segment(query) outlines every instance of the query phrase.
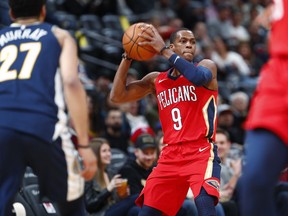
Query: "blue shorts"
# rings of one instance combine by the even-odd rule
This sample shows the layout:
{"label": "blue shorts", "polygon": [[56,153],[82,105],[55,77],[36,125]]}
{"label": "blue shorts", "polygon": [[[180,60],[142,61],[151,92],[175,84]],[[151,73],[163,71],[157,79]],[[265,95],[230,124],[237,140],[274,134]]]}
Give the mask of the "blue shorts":
{"label": "blue shorts", "polygon": [[84,180],[80,174],[80,167],[76,155],[77,151],[75,149],[74,145],[70,139],[69,133],[62,134],[58,139],[50,143],[31,135],[17,131],[0,127],[0,215],[9,215],[11,211],[11,206],[15,195],[20,188],[23,180],[23,176],[27,166],[31,167],[38,178],[40,192],[40,196],[46,196],[52,201],[59,202],[63,202],[75,200],[83,195],[84,187]]}

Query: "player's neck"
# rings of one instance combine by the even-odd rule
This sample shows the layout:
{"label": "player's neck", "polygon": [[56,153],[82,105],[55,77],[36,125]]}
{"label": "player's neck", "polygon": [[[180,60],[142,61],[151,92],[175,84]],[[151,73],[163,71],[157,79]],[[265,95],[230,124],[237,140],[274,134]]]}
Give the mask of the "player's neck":
{"label": "player's neck", "polygon": [[27,18],[19,18],[14,20],[14,23],[24,25],[26,25],[38,23],[40,22],[40,19],[36,17],[31,17]]}
{"label": "player's neck", "polygon": [[178,77],[181,73],[177,70],[174,68],[175,69],[171,72],[171,76],[176,77]]}

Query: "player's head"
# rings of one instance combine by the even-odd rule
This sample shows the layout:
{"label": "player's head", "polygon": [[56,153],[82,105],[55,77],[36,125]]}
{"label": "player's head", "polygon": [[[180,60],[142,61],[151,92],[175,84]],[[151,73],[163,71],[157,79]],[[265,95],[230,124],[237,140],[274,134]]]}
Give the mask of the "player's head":
{"label": "player's head", "polygon": [[45,5],[46,1],[47,0],[9,0],[9,3],[11,16],[13,19],[24,18],[37,17],[37,18],[41,16],[41,13],[43,13],[43,6]]}
{"label": "player's head", "polygon": [[186,28],[181,28],[175,31],[176,32],[171,33],[170,38],[170,48],[177,54],[189,61],[193,61],[192,60],[194,57],[196,49],[196,40],[194,35],[192,31]]}

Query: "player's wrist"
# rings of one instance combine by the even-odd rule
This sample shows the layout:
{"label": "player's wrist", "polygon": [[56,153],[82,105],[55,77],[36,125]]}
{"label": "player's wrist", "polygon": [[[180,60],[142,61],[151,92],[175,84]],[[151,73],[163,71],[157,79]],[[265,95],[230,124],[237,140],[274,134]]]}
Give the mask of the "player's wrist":
{"label": "player's wrist", "polygon": [[123,53],[122,55],[122,59],[130,61],[134,60],[128,56],[127,53]]}
{"label": "player's wrist", "polygon": [[78,148],[83,149],[87,149],[92,147],[88,144],[88,145],[77,144],[77,148],[80,149]]}
{"label": "player's wrist", "polygon": [[160,51],[159,50],[160,55],[163,55],[163,51],[170,48],[168,47],[170,46],[164,45],[166,46],[162,47]]}

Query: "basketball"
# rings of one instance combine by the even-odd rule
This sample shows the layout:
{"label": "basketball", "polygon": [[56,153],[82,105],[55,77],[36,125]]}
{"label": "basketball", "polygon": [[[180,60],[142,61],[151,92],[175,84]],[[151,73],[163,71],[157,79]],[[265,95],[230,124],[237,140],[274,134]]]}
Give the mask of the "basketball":
{"label": "basketball", "polygon": [[143,30],[140,28],[148,24],[141,22],[140,23],[136,23],[130,26],[124,33],[122,40],[123,47],[128,56],[133,59],[139,61],[144,61],[149,59],[153,57],[156,53],[152,47],[147,45],[145,46],[139,46],[138,43],[145,40],[137,34],[142,33]]}

